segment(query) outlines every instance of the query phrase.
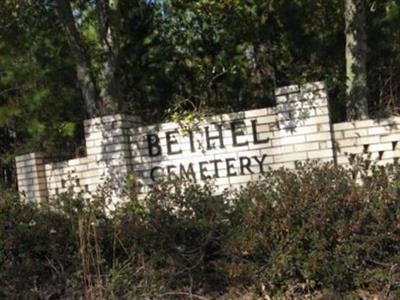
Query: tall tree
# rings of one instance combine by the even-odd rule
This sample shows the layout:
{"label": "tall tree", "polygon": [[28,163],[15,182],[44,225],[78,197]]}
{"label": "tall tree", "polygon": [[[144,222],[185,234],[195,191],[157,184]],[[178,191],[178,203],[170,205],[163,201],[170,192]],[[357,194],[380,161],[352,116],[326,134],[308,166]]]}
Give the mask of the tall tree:
{"label": "tall tree", "polygon": [[367,75],[366,62],[367,64],[367,43],[366,34],[365,11],[365,5],[364,0],[345,0],[345,28],[346,44],[345,48],[346,66],[346,94],[347,100],[346,105],[347,119],[352,120],[368,118],[368,98]]}
{"label": "tall tree", "polygon": [[70,0],[56,0],[57,12],[60,18],[71,50],[74,56],[76,62],[77,78],[85,102],[86,110],[89,116],[92,117],[97,113],[97,94],[94,75],[90,60],[84,43],[77,29],[72,10]]}
{"label": "tall tree", "polygon": [[55,156],[69,155],[76,150],[82,133],[77,125],[85,118],[81,94],[77,87],[74,62],[64,36],[59,34],[60,30],[54,10],[45,2],[35,1],[13,0],[4,2],[0,9],[0,159],[3,164],[10,163],[16,153],[24,153],[32,151],[45,151]]}
{"label": "tall tree", "polygon": [[[120,5],[122,1],[114,0],[101,0],[94,2],[77,2],[66,0],[56,0],[56,9],[68,40],[68,43],[75,58],[77,71],[77,78],[85,101],[87,113],[92,117],[98,114],[112,113],[116,111],[121,101],[119,94],[119,90],[117,75],[119,63],[120,39],[121,22],[120,17]],[[96,30],[95,39],[99,46],[100,54],[101,59],[97,60],[97,77],[95,68],[92,63],[94,59],[85,42],[78,24],[85,21],[85,13],[90,15],[91,27]],[[76,5],[73,9],[72,5]]]}

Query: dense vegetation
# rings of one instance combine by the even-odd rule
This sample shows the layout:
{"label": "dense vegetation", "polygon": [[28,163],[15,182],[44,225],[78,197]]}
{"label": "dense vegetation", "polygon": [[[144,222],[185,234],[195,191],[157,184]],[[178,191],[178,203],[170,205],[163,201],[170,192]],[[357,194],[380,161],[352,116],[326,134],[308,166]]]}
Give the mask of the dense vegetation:
{"label": "dense vegetation", "polygon": [[[140,113],[148,122],[168,117],[175,119],[187,116],[186,111],[200,115],[207,112],[238,110],[273,105],[273,91],[276,86],[325,79],[329,88],[333,120],[344,120],[346,107],[345,7],[344,2],[363,2],[365,7],[367,46],[366,50],[370,116],[380,116],[390,112],[397,112],[400,76],[400,3],[396,0],[317,0],[275,1],[205,0],[194,1],[182,0],[105,0],[97,1],[75,0],[3,0],[0,12],[0,178],[7,177],[1,168],[9,167],[15,153],[41,150],[56,156],[76,155],[82,153],[81,145],[82,137],[81,121],[90,115],[114,112]],[[97,113],[89,103],[91,99],[98,102]]]}
{"label": "dense vegetation", "polygon": [[[88,299],[209,299],[224,295],[225,299],[326,299],[354,299],[379,295],[384,299],[398,299],[400,295],[400,226],[400,179],[398,169],[371,167],[366,171],[366,165],[361,161],[348,170],[330,165],[306,164],[293,171],[281,170],[268,172],[263,180],[253,183],[239,191],[212,197],[210,184],[203,187],[175,182],[163,183],[143,203],[136,198],[133,182],[129,195],[129,200],[112,212],[106,213],[108,190],[101,190],[88,202],[70,192],[41,205],[26,203],[11,193],[3,191],[0,195],[0,299],[78,299],[84,296]],[[357,184],[355,177],[364,179],[364,185]]]}

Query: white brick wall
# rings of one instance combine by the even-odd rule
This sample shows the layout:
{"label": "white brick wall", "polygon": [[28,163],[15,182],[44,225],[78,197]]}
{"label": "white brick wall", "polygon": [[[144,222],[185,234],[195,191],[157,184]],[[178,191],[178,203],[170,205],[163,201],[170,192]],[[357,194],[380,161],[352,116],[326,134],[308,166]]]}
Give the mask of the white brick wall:
{"label": "white brick wall", "polygon": [[[142,190],[145,194],[154,182],[151,178],[152,168],[162,168],[164,173],[190,174],[193,168],[197,182],[201,181],[201,174],[214,177],[213,181],[219,191],[229,187],[239,187],[252,180],[257,180],[267,168],[294,168],[297,161],[317,159],[324,161],[331,161],[336,158],[338,164],[347,164],[349,154],[362,154],[383,163],[392,162],[400,156],[400,117],[395,117],[388,120],[368,120],[330,124],[327,95],[325,85],[319,82],[302,85],[293,85],[275,90],[277,106],[273,107],[208,117],[199,125],[200,131],[193,133],[193,144],[189,135],[183,135],[177,123],[166,123],[144,126],[140,125],[140,118],[135,116],[115,115],[85,121],[87,156],[62,162],[47,162],[42,154],[34,153],[17,157],[16,161],[19,189],[29,199],[33,200],[55,195],[65,191],[72,185],[75,190],[83,191],[87,194],[93,192],[109,178],[117,182],[118,188],[122,186],[127,173],[134,172],[143,184]],[[158,134],[162,155],[149,156],[148,141],[147,134]],[[224,146],[220,148],[220,139],[213,139],[210,143],[216,145],[215,149],[206,149],[206,126],[212,138],[220,134],[214,123],[221,125],[221,132]],[[167,154],[167,134],[170,130],[177,132],[170,135],[171,150],[178,153]],[[231,126],[232,122],[242,122],[232,134]],[[120,200],[120,195],[117,190],[113,197]],[[235,132],[239,145],[234,145]],[[253,133],[255,127],[257,134]]]}
{"label": "white brick wall", "polygon": [[334,133],[337,146],[337,158],[339,164],[348,164],[348,157],[353,154],[362,155],[376,161],[380,164],[394,163],[400,156],[400,152],[397,145],[400,143],[400,117],[393,117],[389,119],[379,120],[368,120],[348,122],[334,124]]}
{"label": "white brick wall", "polygon": [[44,166],[45,156],[41,153],[33,153],[29,154],[16,157],[16,165],[18,178],[18,188],[20,193],[29,200],[42,199],[47,197],[48,193],[46,181],[46,174]]}

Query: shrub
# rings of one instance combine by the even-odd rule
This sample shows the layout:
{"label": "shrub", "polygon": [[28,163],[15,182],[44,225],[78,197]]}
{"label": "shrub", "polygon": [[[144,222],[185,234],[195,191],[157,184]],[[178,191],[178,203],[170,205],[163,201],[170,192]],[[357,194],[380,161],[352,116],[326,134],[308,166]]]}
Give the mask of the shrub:
{"label": "shrub", "polygon": [[0,299],[41,299],[58,298],[67,293],[73,294],[74,287],[69,290],[69,282],[73,281],[79,269],[79,260],[76,249],[76,237],[68,217],[56,211],[38,207],[35,203],[22,201],[15,193],[1,191],[0,196]]}
{"label": "shrub", "polygon": [[373,168],[371,175],[364,175],[364,186],[357,184],[352,172],[328,164],[322,165],[310,164],[299,167],[295,172],[288,172],[284,170],[269,172],[262,182],[250,185],[237,194],[231,234],[227,235],[226,248],[228,252],[227,256],[238,262],[230,266],[236,270],[235,276],[241,281],[246,278],[251,282],[262,282],[273,292],[287,291],[296,286],[304,291],[328,289],[338,294],[359,289],[376,289],[391,282],[390,268],[397,266],[400,243],[399,218],[398,181],[389,182],[389,170]]}
{"label": "shrub", "polygon": [[396,168],[371,166],[363,162],[358,162],[349,170],[329,164],[307,163],[292,171],[284,170],[268,171],[262,180],[249,184],[240,190],[214,195],[211,182],[203,186],[175,181],[162,183],[142,202],[134,195],[112,212],[107,212],[106,192],[102,192],[89,201],[70,192],[39,206],[32,203],[25,203],[12,193],[2,192],[0,198],[0,298],[47,298],[130,299],[213,297],[224,294],[228,298],[240,298],[250,294],[255,297],[298,298],[325,294],[328,299],[377,293],[398,297],[400,246],[400,183]]}

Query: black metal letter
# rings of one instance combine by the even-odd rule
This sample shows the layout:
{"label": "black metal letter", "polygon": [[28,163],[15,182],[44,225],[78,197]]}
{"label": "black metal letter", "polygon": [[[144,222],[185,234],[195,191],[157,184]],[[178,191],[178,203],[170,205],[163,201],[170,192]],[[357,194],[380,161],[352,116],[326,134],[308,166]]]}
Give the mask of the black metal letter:
{"label": "black metal letter", "polygon": [[147,136],[148,148],[149,152],[149,156],[154,157],[162,154],[162,152],[160,144],[160,139],[157,134],[148,134]]}

